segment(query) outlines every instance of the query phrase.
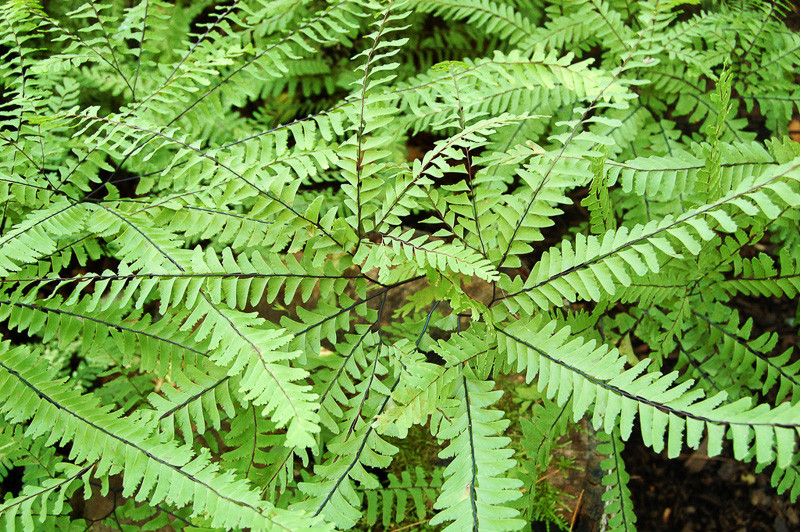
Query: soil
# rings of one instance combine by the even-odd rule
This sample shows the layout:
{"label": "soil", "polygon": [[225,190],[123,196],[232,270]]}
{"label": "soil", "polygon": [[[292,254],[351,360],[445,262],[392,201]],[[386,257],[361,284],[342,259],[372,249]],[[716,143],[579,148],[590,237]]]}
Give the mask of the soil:
{"label": "soil", "polygon": [[739,462],[733,459],[729,451],[722,456],[708,458],[701,452],[683,455],[673,460],[657,455],[643,445],[640,439],[632,439],[627,445],[623,455],[630,478],[629,484],[637,517],[637,529],[648,531],[786,532],[800,529],[800,506],[791,503],[787,495],[781,496],[770,486],[770,469],[756,475],[754,465]]}
{"label": "soil", "polygon": [[[729,448],[720,456],[709,458],[702,447],[698,451],[685,453],[674,459],[668,459],[665,454],[657,454],[643,444],[636,427],[631,438],[625,445],[623,456],[630,479],[628,485],[632,494],[637,530],[651,532],[785,532],[800,530],[800,505],[791,503],[787,493],[779,496],[770,483],[771,468],[756,474],[754,465],[734,460]],[[603,532],[602,519],[604,504],[601,499],[604,489],[601,483],[604,474],[598,465],[604,457],[596,453],[596,440],[590,427],[583,423],[581,429],[569,435],[570,444],[557,450],[577,466],[565,475],[555,474],[546,479],[564,493],[564,517],[574,532]]]}

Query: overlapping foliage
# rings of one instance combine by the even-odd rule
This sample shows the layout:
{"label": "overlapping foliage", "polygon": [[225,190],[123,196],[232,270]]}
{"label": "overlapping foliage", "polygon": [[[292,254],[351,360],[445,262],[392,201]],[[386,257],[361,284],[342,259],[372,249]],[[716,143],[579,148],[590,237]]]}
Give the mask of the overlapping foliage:
{"label": "overlapping foliage", "polygon": [[[775,1],[684,3],[662,0],[234,0],[230,2],[93,1],[77,6],[9,0],[0,7],[0,201],[0,390],[0,476],[21,475],[22,488],[0,502],[4,530],[82,529],[87,524],[72,503],[120,483],[113,516],[117,526],[272,530],[325,529],[426,523],[452,530],[528,529],[536,516],[537,479],[569,420],[586,419],[601,435],[609,527],[633,531],[635,520],[620,448],[635,429],[652,449],[672,455],[704,443],[712,456],[730,444],[736,457],[771,469],[777,491],[800,495],[800,361],[775,332],[757,330],[735,301],[742,296],[795,299],[800,288],[800,148],[785,136],[799,97],[794,75],[800,63],[800,36],[784,26],[785,6]],[[517,373],[538,387],[542,401],[520,418],[522,441],[513,442],[495,381]],[[423,427],[440,459],[412,472],[392,469],[414,427]]]}

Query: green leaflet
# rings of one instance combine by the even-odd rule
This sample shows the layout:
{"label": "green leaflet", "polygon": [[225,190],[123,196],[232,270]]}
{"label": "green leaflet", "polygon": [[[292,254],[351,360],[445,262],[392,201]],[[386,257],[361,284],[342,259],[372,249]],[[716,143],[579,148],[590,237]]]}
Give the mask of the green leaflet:
{"label": "green leaflet", "polygon": [[601,234],[610,229],[614,229],[616,224],[607,186],[608,180],[605,171],[605,157],[599,157],[593,163],[592,168],[594,175],[591,184],[589,196],[582,201],[582,205],[586,207],[590,212],[590,228],[593,234]]}

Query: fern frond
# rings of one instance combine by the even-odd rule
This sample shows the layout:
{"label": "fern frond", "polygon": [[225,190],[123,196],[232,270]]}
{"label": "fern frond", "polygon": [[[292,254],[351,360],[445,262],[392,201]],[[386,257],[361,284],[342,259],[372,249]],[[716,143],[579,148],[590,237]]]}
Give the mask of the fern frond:
{"label": "fern frond", "polygon": [[[193,505],[194,515],[205,514],[212,526],[231,528],[244,526],[266,529],[314,526],[307,516],[278,511],[259,500],[246,483],[224,474],[204,455],[195,456],[189,448],[162,443],[150,435],[150,431],[108,408],[100,408],[90,396],[82,396],[69,389],[61,382],[50,380],[47,369],[34,363],[29,352],[22,348],[10,348],[7,342],[2,345],[0,365],[4,389],[9,391],[11,400],[0,407],[6,419],[16,421],[30,420],[29,433],[31,437],[46,435],[48,442],[74,442],[71,460],[88,465],[83,468],[73,467],[66,478],[51,482],[41,488],[37,495],[56,489],[65,489],[73,480],[92,472],[97,475],[124,470],[124,495],[157,502],[165,501],[179,506]],[[34,498],[27,496],[5,502],[1,509],[8,524],[20,509],[24,519],[31,520],[30,505]]]}
{"label": "fern frond", "polygon": [[737,460],[743,458],[752,450],[751,441],[755,435],[756,460],[760,463],[776,462],[781,468],[789,464],[795,451],[797,423],[793,419],[797,407],[784,402],[772,409],[764,404],[753,407],[750,400],[744,399],[720,405],[727,398],[723,392],[705,400],[702,391],[692,387],[692,380],[673,386],[678,373],[663,375],[656,372],[642,373],[649,361],[642,362],[627,370],[623,370],[625,361],[618,351],[580,338],[570,338],[568,328],[558,328],[555,322],[546,323],[545,319],[536,319],[526,322],[519,322],[501,331],[500,347],[519,371],[526,370],[529,382],[537,375],[539,389],[562,405],[572,396],[573,419],[579,419],[595,404],[592,422],[595,427],[610,431],[618,426],[622,438],[626,440],[632,430],[635,414],[639,413],[642,436],[646,445],[651,445],[658,453],[666,447],[669,456],[677,456],[685,442],[691,447],[697,447],[705,430],[709,440],[709,455],[719,454],[728,427]]}
{"label": "fern frond", "polygon": [[367,504],[365,520],[368,525],[376,525],[380,514],[380,521],[386,528],[392,523],[400,523],[404,521],[411,505],[414,517],[418,520],[423,520],[429,512],[429,507],[434,505],[436,490],[441,487],[441,469],[434,469],[432,474],[428,474],[422,467],[416,467],[413,473],[404,470],[399,478],[393,474],[388,474],[388,486],[365,491]]}
{"label": "fern frond", "polygon": [[605,504],[604,512],[608,517],[608,530],[615,531],[627,532],[636,530],[635,526],[636,520],[631,499],[631,493],[627,485],[630,478],[625,469],[621,454],[623,449],[623,444],[617,435],[609,435],[600,431],[597,438],[601,442],[598,446],[598,451],[608,456],[600,465],[607,472],[603,478],[603,485],[607,487],[603,497]]}
{"label": "fern frond", "polygon": [[500,393],[491,391],[493,383],[475,380],[463,374],[456,391],[459,404],[451,414],[451,422],[441,427],[437,438],[450,440],[449,445],[440,454],[441,458],[454,458],[444,471],[445,480],[434,508],[441,510],[431,521],[432,525],[453,521],[445,530],[479,529],[484,530],[515,530],[521,525],[517,510],[507,506],[510,502],[520,497],[520,481],[502,476],[513,466],[512,450],[505,448],[509,439],[499,435],[508,423],[502,421],[502,413],[487,408],[499,398]]}
{"label": "fern frond", "polygon": [[[6,529],[72,529],[93,518],[63,504],[66,499],[114,496],[116,526],[235,529],[408,527],[414,516],[434,527],[512,530],[541,517],[560,527],[552,488],[537,482],[571,423],[584,417],[613,437],[606,441],[609,524],[624,531],[634,524],[618,448],[638,421],[646,445],[673,456],[705,439],[712,455],[730,441],[736,458],[774,468],[773,485],[797,496],[799,361],[784,345],[800,283],[800,144],[786,137],[798,104],[799,37],[786,25],[786,2],[706,2],[598,0],[267,0],[186,2],[93,0],[68,6],[31,0],[9,0],[0,5],[0,382],[8,399],[0,408],[0,478],[22,471],[23,489],[0,504]],[[421,433],[438,439],[446,463],[406,473],[409,448]],[[780,324],[755,323],[737,305],[743,296],[780,298]],[[524,407],[534,415],[503,418],[494,380],[506,391],[530,393]]]}
{"label": "fern frond", "polygon": [[529,39],[533,36],[533,26],[530,21],[513,7],[489,0],[416,0],[411,4],[419,11],[425,13],[432,13],[447,20],[463,20],[468,24],[479,27],[487,34],[500,37],[512,46],[516,45],[521,41]]}

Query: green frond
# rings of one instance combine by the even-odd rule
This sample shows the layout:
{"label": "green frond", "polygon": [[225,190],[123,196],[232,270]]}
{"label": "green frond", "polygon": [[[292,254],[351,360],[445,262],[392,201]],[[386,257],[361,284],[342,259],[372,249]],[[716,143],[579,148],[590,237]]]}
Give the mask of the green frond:
{"label": "green frond", "polygon": [[[738,312],[731,312],[729,308],[719,305],[711,308],[707,315],[692,310],[693,327],[684,333],[682,347],[687,357],[692,357],[698,370],[708,379],[712,379],[716,386],[723,386],[732,398],[750,395],[741,388],[766,394],[777,384],[777,403],[787,398],[796,404],[800,385],[800,363],[791,359],[793,349],[789,348],[782,353],[773,354],[779,337],[775,334],[765,333],[751,339],[753,325],[752,318],[741,324]],[[721,364],[715,353],[726,353],[726,362]]]}
{"label": "green frond", "polygon": [[792,462],[795,444],[797,406],[785,402],[772,409],[764,403],[754,407],[748,398],[722,404],[726,397],[724,391],[708,398],[689,380],[674,386],[678,373],[663,375],[657,372],[643,373],[649,361],[644,361],[629,369],[624,370],[625,360],[617,350],[577,337],[570,337],[569,327],[559,328],[556,323],[535,318],[524,322],[519,322],[502,330],[500,346],[512,364],[516,364],[518,371],[526,371],[527,381],[537,378],[539,389],[562,405],[572,397],[573,418],[577,420],[587,413],[594,404],[592,420],[595,427],[610,430],[619,425],[622,439],[629,438],[637,412],[644,442],[658,452],[666,448],[669,456],[676,457],[685,443],[695,449],[705,432],[709,440],[709,455],[721,453],[723,438],[727,436],[732,441],[736,459],[744,459],[753,449],[757,463],[774,463],[783,468]]}
{"label": "green frond", "polygon": [[627,485],[630,478],[625,469],[621,454],[623,449],[623,444],[617,435],[609,435],[600,431],[597,438],[602,442],[598,447],[598,451],[608,456],[600,465],[607,472],[603,478],[603,484],[606,490],[602,498],[605,503],[604,513],[608,516],[608,530],[613,531],[627,532],[636,530],[635,526],[636,520],[631,499],[631,493]]}
{"label": "green frond", "polygon": [[[9,391],[9,400],[2,407],[3,417],[12,422],[31,421],[26,433],[30,437],[46,436],[48,444],[73,442],[73,451],[68,459],[75,461],[57,478],[46,481],[33,492],[4,502],[0,509],[7,527],[11,529],[19,516],[25,529],[32,525],[32,502],[39,501],[38,514],[45,515],[49,511],[45,505],[48,493],[67,490],[78,480],[87,480],[90,473],[96,476],[124,471],[123,494],[141,500],[147,499],[155,503],[166,502],[179,507],[192,504],[194,516],[204,516],[211,526],[231,528],[245,526],[260,529],[295,529],[314,524],[305,516],[277,510],[262,502],[247,484],[228,475],[220,475],[218,466],[210,462],[206,454],[196,455],[188,448],[160,442],[150,434],[150,430],[105,407],[99,407],[90,395],[81,395],[71,390],[61,382],[50,379],[47,368],[33,362],[31,353],[21,348],[10,348],[7,342],[2,345],[0,365],[3,389]],[[62,497],[57,497],[55,510],[60,514]]]}
{"label": "green frond", "polygon": [[499,435],[508,423],[502,420],[502,412],[487,408],[497,401],[501,392],[492,391],[493,382],[475,380],[463,374],[456,389],[457,404],[451,408],[450,422],[440,427],[437,437],[449,441],[449,445],[440,453],[440,458],[453,458],[444,471],[445,480],[434,508],[441,510],[429,523],[434,525],[452,521],[444,530],[478,529],[483,530],[515,530],[522,524],[518,517],[518,511],[506,504],[520,497],[521,482],[503,476],[513,466],[512,451],[506,447],[510,440]]}
{"label": "green frond", "polygon": [[489,0],[414,0],[411,5],[421,12],[426,13],[432,13],[447,20],[464,20],[467,24],[479,27],[487,34],[499,37],[512,46],[517,45],[522,41],[529,39],[533,36],[533,26],[530,20],[511,6]]}
{"label": "green frond", "polygon": [[428,473],[421,467],[417,467],[413,472],[405,471],[398,477],[392,474],[388,474],[388,486],[384,488],[378,488],[366,491],[367,508],[365,518],[367,525],[375,525],[379,520],[384,527],[388,527],[392,523],[400,523],[406,520],[407,514],[411,513],[416,520],[423,520],[429,512],[428,508],[434,504],[436,490],[441,487],[441,469],[435,469],[432,475]]}
{"label": "green frond", "polygon": [[[800,38],[788,25],[788,2],[681,2],[677,0],[267,0],[186,2],[94,0],[72,4],[11,0],[0,4],[0,383],[0,479],[23,481],[0,502],[3,529],[68,530],[111,524],[121,528],[288,529],[371,528],[524,529],[539,518],[564,527],[554,486],[539,481],[574,423],[586,417],[601,434],[608,529],[632,530],[635,523],[620,446],[637,424],[647,445],[672,457],[704,440],[713,456],[729,441],[736,459],[770,468],[774,488],[794,499],[800,492],[797,446],[800,362],[789,335],[800,319],[800,144],[787,136],[797,123]],[[111,497],[115,511],[97,521],[69,501]],[[419,438],[441,457],[440,463],[413,447]],[[755,304],[775,307],[763,316],[751,315]]]}

